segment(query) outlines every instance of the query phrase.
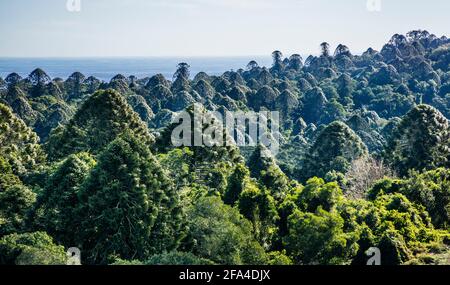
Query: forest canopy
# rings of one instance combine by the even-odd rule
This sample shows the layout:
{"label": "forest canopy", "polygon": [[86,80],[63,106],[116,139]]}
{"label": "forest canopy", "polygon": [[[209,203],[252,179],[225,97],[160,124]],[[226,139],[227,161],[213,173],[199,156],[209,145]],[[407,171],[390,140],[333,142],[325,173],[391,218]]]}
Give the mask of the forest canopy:
{"label": "forest canopy", "polygon": [[[66,79],[51,77],[39,67],[24,78],[15,72],[0,80],[0,264],[66,264],[66,250],[76,247],[82,251],[82,264],[159,264],[246,265],[367,264],[367,250],[375,247],[381,251],[381,264],[447,264],[450,259],[450,69],[450,40],[418,29],[405,35],[395,35],[378,51],[371,48],[358,56],[342,43],[333,51],[326,41],[320,45],[320,55],[303,58],[298,54],[286,56],[280,51],[272,52],[273,66],[263,67],[253,60],[239,70],[224,72],[221,76],[203,73],[191,74],[189,63],[180,63],[171,79],[159,74],[145,78],[117,74],[108,83],[76,71]],[[280,152],[276,155],[268,155],[265,146],[174,146],[169,137],[177,126],[176,117],[182,110],[191,113],[195,105],[202,105],[202,112],[276,111],[280,113]],[[198,128],[206,129],[213,123],[203,122]]]}

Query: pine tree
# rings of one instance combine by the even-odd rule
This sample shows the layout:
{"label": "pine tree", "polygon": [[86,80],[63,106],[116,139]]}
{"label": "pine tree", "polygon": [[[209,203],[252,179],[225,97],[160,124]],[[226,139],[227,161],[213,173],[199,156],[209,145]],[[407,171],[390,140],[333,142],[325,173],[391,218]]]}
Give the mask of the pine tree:
{"label": "pine tree", "polygon": [[33,205],[36,199],[36,194],[31,191],[30,189],[23,185],[19,178],[12,173],[12,169],[8,162],[0,156],[0,236],[11,233],[22,231],[24,226],[25,220],[28,212]]}
{"label": "pine tree", "polygon": [[400,123],[396,128],[389,144],[385,152],[385,158],[394,168],[401,175],[406,175],[411,168],[419,171],[448,165],[448,160],[450,157],[450,149],[448,148],[449,138],[449,125],[448,121],[439,111],[432,107],[427,105],[419,105],[411,110],[408,114],[405,115]]}
{"label": "pine tree", "polygon": [[150,144],[153,140],[153,136],[149,132],[146,126],[128,104],[120,94],[110,89],[98,91],[86,100],[76,113],[71,121],[63,128],[58,131],[53,132],[46,146],[51,159],[55,160],[71,154],[86,151],[96,155],[108,144],[121,134],[127,131],[131,132],[133,136],[139,137],[142,142]]}
{"label": "pine tree", "polygon": [[35,133],[29,128],[25,124],[22,120],[16,117],[8,107],[0,103],[0,154],[11,166],[15,174],[19,175],[23,175],[32,170],[41,162],[45,160],[44,154],[39,144],[38,145],[39,139]]}
{"label": "pine tree", "polygon": [[324,129],[319,135],[315,142],[306,153],[302,168],[302,173],[299,174],[303,181],[314,176],[324,178],[327,173],[334,170],[340,172],[345,173],[348,169],[352,160],[367,155],[367,148],[358,136],[348,126],[341,122],[333,122]]}
{"label": "pine tree", "polygon": [[88,175],[91,169],[95,164],[94,159],[87,153],[80,153],[67,157],[50,176],[42,192],[38,198],[34,211],[34,222],[37,227],[44,230],[52,236],[58,242],[68,247],[76,246],[76,235],[80,225],[76,215],[76,210],[79,205],[78,195],[80,187]]}
{"label": "pine tree", "polygon": [[81,227],[80,239],[85,260],[91,264],[106,264],[112,256],[124,259],[145,259],[151,255],[176,248],[178,241],[178,230],[181,226],[181,211],[178,205],[178,195],[173,188],[171,183],[146,145],[130,134],[125,134],[112,142],[99,156],[98,162],[80,191],[80,203],[79,214],[82,220]]}

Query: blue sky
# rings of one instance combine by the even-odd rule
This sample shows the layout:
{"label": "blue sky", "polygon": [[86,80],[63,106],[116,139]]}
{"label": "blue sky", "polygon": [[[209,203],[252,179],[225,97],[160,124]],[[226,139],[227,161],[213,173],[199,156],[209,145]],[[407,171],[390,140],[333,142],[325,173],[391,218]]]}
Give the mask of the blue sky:
{"label": "blue sky", "polygon": [[450,0],[381,0],[381,12],[372,12],[367,9],[367,2],[377,0],[81,0],[81,12],[69,12],[66,7],[67,0],[0,0],[0,57],[51,57],[128,56],[212,56],[267,55],[277,48],[287,55],[294,53],[309,54],[318,52],[318,45],[326,40],[334,47],[340,43],[347,44],[356,54],[370,47],[378,49],[395,33],[404,33],[413,29],[426,29],[439,36],[444,35],[449,36],[450,18]]}

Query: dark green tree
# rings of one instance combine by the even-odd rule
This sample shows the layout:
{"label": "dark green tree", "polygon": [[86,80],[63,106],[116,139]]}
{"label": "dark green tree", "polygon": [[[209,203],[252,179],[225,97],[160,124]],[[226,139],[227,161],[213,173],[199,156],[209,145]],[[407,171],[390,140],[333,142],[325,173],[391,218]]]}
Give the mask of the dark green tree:
{"label": "dark green tree", "polygon": [[427,105],[419,105],[411,110],[407,115],[405,115],[400,123],[396,128],[389,144],[385,151],[385,158],[400,175],[407,175],[409,169],[414,169],[420,171],[424,169],[430,169],[448,165],[448,158],[450,158],[450,151],[448,147],[449,138],[448,121],[437,109]]}
{"label": "dark green tree", "polygon": [[50,158],[54,160],[59,159],[71,154],[86,151],[97,155],[101,150],[118,136],[128,131],[134,136],[138,138],[144,143],[149,144],[153,142],[153,137],[149,132],[146,126],[118,92],[110,89],[108,90],[102,90],[97,92],[86,100],[66,126],[56,130],[52,133],[46,146]]}
{"label": "dark green tree", "polygon": [[32,84],[33,88],[31,93],[33,97],[38,97],[44,95],[46,91],[46,86],[49,82],[50,84],[51,79],[42,69],[38,68],[33,71],[30,74],[27,79]]}
{"label": "dark green tree", "polygon": [[137,138],[128,133],[111,142],[98,158],[98,163],[91,172],[89,177],[80,190],[79,196],[80,200],[79,214],[81,221],[81,230],[79,235],[84,258],[90,264],[107,264],[113,256],[124,259],[135,259],[144,260],[152,255],[176,248],[178,243],[181,213],[178,203],[178,195],[159,164],[146,145]]}
{"label": "dark green tree", "polygon": [[80,222],[77,216],[77,209],[79,205],[78,195],[82,184],[95,164],[94,159],[87,153],[78,153],[80,154],[71,155],[61,163],[55,171],[49,177],[43,190],[38,198],[34,211],[33,223],[40,229],[44,230],[54,238],[57,242],[69,247],[75,246],[77,233],[80,229]]}
{"label": "dark green tree", "polygon": [[8,162],[0,156],[0,236],[24,230],[25,222],[28,213],[36,200],[36,194],[22,184],[19,178],[12,173],[12,169]]}
{"label": "dark green tree", "polygon": [[358,136],[348,126],[341,122],[333,122],[320,133],[315,142],[306,153],[303,163],[302,172],[300,176],[304,181],[314,176],[320,177],[324,178],[327,173],[334,170],[343,173],[347,171],[352,161],[367,154],[367,148]]}

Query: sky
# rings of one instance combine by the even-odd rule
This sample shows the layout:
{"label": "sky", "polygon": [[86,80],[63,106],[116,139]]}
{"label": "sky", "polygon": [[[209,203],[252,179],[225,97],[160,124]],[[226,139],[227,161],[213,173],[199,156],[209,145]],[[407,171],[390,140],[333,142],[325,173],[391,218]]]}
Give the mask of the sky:
{"label": "sky", "polygon": [[[425,29],[439,36],[445,35],[449,37],[450,17],[450,1],[444,0],[0,0],[0,57],[136,57],[181,56],[231,56],[268,55],[275,50],[280,50],[286,55],[295,53],[304,54],[318,54],[320,42],[327,41],[333,48],[340,43],[346,44],[356,55],[371,47],[379,50],[395,32],[403,34],[414,29]],[[77,1],[81,3],[78,10]]]}

